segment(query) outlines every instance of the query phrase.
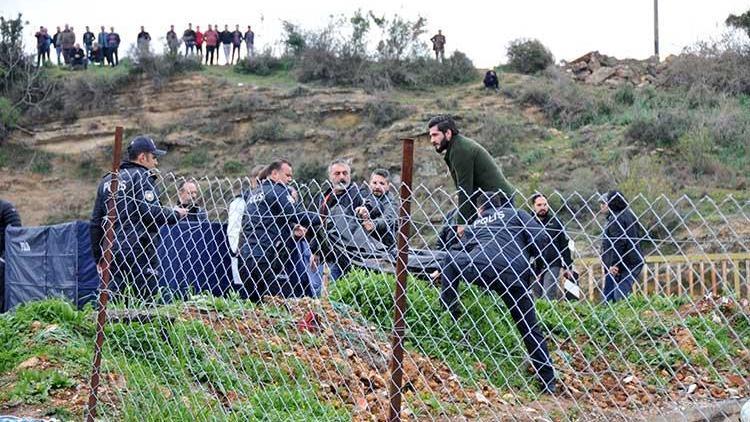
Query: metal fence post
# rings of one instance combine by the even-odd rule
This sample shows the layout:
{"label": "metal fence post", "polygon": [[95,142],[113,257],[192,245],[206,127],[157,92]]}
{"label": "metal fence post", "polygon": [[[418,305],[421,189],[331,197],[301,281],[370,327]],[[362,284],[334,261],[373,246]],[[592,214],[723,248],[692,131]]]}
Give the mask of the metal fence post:
{"label": "metal fence post", "polygon": [[392,354],[390,364],[390,371],[391,377],[389,386],[390,408],[389,421],[399,421],[401,409],[401,393],[403,373],[403,341],[405,326],[407,271],[409,248],[408,241],[409,235],[411,207],[414,143],[414,139],[407,138],[402,140],[402,160],[400,197],[401,203],[399,219],[398,254],[396,269],[397,280],[394,295],[394,311],[392,341]]}
{"label": "metal fence post", "polygon": [[[103,253],[103,262],[101,270],[101,282],[99,290],[97,325],[97,330],[95,344],[87,412],[87,421],[93,422],[96,416],[97,392],[100,382],[101,357],[104,338],[104,326],[106,322],[106,309],[109,298],[108,288],[111,277],[112,247],[114,240],[114,226],[116,218],[115,199],[118,189],[119,179],[118,175],[122,149],[123,128],[119,126],[115,128],[115,139],[112,157],[112,177],[110,183],[110,194],[107,205],[108,211],[105,239],[105,247]],[[98,246],[92,244],[92,248]]]}

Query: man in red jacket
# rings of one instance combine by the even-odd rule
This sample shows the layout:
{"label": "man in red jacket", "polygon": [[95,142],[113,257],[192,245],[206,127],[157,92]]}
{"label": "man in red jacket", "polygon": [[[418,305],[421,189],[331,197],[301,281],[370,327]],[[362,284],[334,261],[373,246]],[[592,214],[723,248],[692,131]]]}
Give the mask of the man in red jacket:
{"label": "man in red jacket", "polygon": [[218,64],[218,53],[216,50],[218,46],[219,38],[219,34],[209,25],[207,31],[203,34],[206,45],[206,64],[210,64],[213,65],[214,57],[215,54]]}

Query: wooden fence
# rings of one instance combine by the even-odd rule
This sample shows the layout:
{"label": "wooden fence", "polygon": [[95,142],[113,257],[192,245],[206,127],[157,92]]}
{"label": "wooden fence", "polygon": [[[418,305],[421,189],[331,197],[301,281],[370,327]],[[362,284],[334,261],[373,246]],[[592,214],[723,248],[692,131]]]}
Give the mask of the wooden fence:
{"label": "wooden fence", "polygon": [[[712,254],[653,256],[646,257],[644,267],[638,280],[633,287],[633,291],[647,295],[689,295],[693,297],[701,297],[709,293],[740,298],[750,298],[750,253],[735,253],[731,254]],[[599,300],[604,281],[604,269],[599,258],[585,258],[574,261],[580,276],[579,280],[581,289],[590,300]]]}

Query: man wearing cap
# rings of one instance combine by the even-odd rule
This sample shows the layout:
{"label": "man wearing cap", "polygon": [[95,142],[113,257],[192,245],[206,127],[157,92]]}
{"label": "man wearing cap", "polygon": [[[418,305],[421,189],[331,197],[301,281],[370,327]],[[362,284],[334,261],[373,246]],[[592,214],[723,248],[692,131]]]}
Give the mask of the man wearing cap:
{"label": "man wearing cap", "polygon": [[[156,259],[156,246],[155,237],[161,225],[174,224],[186,216],[187,210],[181,207],[172,209],[161,206],[159,199],[160,193],[156,184],[156,168],[158,164],[158,158],[167,152],[158,149],[151,138],[144,136],[137,136],[129,143],[127,160],[120,165],[118,191],[115,197],[116,218],[114,227],[115,236],[112,248],[113,254],[111,291],[122,294],[126,286],[132,288],[136,296],[148,301],[156,291],[159,279],[159,271]],[[96,200],[92,214],[90,228],[93,257],[100,264],[105,245],[104,232],[104,225],[107,219],[110,184],[112,175],[108,174],[103,178],[98,187]]]}
{"label": "man wearing cap", "polygon": [[458,191],[458,212],[456,216],[456,234],[460,237],[463,233],[466,224],[470,224],[476,216],[476,195],[480,190],[484,192],[503,192],[512,201],[513,189],[504,176],[501,170],[487,150],[475,141],[460,134],[455,122],[449,115],[439,115],[432,118],[428,123],[429,134],[432,145],[439,154],[445,152],[444,159],[449,169],[452,178]]}

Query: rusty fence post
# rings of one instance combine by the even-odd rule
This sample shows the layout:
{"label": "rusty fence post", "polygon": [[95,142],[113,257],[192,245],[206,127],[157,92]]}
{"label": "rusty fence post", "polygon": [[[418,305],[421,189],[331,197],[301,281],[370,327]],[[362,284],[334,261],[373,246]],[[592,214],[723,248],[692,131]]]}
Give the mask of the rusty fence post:
{"label": "rusty fence post", "polygon": [[[118,190],[119,179],[118,175],[122,149],[123,128],[119,126],[115,130],[115,139],[112,157],[112,175],[109,190],[110,194],[107,205],[108,213],[106,222],[105,243],[103,254],[103,263],[101,269],[101,281],[99,289],[97,328],[92,369],[86,419],[90,422],[94,422],[96,415],[97,393],[100,382],[101,359],[104,336],[104,326],[106,322],[106,308],[109,300],[108,287],[111,279],[112,247],[114,240],[114,226],[116,218],[115,197]],[[99,246],[91,244],[92,248]]]}
{"label": "rusty fence post", "polygon": [[414,156],[414,138],[402,139],[402,159],[400,197],[401,202],[399,218],[398,255],[396,266],[396,274],[397,278],[394,295],[394,310],[392,340],[392,354],[390,364],[390,371],[391,375],[389,383],[390,411],[388,421],[399,421],[401,409],[401,393],[403,374],[403,357],[404,353],[403,342],[405,327],[407,269],[409,250],[408,240],[409,240],[412,187],[413,164]]}

